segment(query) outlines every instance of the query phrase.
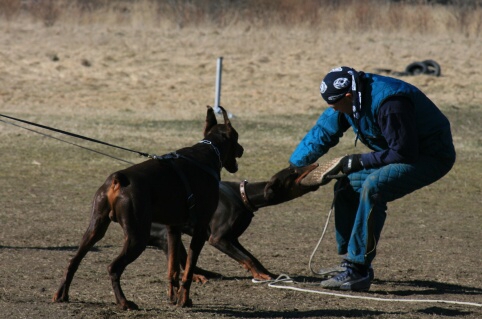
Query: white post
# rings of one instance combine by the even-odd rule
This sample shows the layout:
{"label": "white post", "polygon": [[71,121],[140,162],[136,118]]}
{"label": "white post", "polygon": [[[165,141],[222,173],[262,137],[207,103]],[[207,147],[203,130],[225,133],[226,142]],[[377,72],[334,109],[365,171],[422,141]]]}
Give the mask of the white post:
{"label": "white post", "polygon": [[[221,93],[222,72],[222,63],[223,57],[219,57],[217,60],[217,69],[216,78],[215,95],[215,99],[214,106],[213,108],[216,114],[221,114],[222,112],[220,108],[219,109]],[[228,114],[228,118],[232,118],[233,114],[226,110]]]}
{"label": "white post", "polygon": [[223,58],[219,57],[217,60],[217,71],[216,76],[215,95],[214,110],[216,114],[221,114],[221,109],[219,108],[220,102],[221,87],[222,73],[222,62]]}

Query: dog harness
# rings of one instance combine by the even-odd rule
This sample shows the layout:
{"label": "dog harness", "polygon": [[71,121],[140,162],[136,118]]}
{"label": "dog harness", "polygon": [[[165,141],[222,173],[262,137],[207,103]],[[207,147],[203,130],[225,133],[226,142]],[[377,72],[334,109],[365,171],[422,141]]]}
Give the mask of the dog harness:
{"label": "dog harness", "polygon": [[[181,158],[198,167],[203,170],[220,182],[220,172],[215,170],[210,167],[199,162],[191,158],[176,152],[172,152],[161,156],[153,155],[152,154],[151,158],[161,161],[165,161],[171,165],[178,175],[182,181],[184,185],[187,195],[187,202],[191,220],[196,224],[196,217],[193,211],[195,204],[195,197],[192,191],[188,180],[186,176],[179,166],[175,162],[175,160]],[[220,163],[221,169],[222,164],[219,151],[211,142],[206,140],[203,140],[198,143],[209,144],[213,148],[218,156]]]}

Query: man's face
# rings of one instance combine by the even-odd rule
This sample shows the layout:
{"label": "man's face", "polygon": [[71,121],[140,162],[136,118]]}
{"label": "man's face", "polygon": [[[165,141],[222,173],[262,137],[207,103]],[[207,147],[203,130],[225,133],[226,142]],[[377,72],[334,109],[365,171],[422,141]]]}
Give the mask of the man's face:
{"label": "man's face", "polygon": [[329,106],[333,108],[336,112],[337,111],[350,115],[353,114],[352,103],[352,94],[348,93],[342,98],[342,99],[337,102],[333,104],[329,104]]}

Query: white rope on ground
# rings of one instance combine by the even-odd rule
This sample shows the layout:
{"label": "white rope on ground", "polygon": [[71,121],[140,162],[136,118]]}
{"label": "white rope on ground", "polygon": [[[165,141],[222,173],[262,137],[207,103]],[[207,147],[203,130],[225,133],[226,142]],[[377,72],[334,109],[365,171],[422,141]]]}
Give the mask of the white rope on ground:
{"label": "white rope on ground", "polygon": [[312,263],[313,258],[319,247],[325,235],[327,228],[329,224],[330,218],[333,211],[333,204],[331,208],[329,211],[323,230],[319,240],[314,249],[310,257],[309,262],[309,268],[312,273],[318,275],[320,275],[320,273],[313,270]]}
{"label": "white rope on ground", "polygon": [[[465,302],[448,300],[414,299],[405,299],[373,297],[338,293],[296,287],[283,285],[278,285],[278,283],[286,283],[299,284],[286,274],[282,274],[273,280],[260,280],[252,279],[252,283],[268,283],[268,287],[292,290],[302,292],[312,293],[324,295],[346,298],[368,300],[386,302],[424,303],[440,303],[481,307],[482,307],[481,303]],[[333,204],[327,217],[321,236],[310,257],[309,262],[309,268],[313,274],[319,275],[320,273],[313,270],[312,265],[312,260],[320,245],[327,229],[333,209]],[[306,285],[319,286],[319,283],[313,283],[302,283]]]}
{"label": "white rope on ground", "polygon": [[252,281],[252,282],[256,284],[261,283],[268,283],[268,284],[280,282],[285,282],[292,283],[294,282],[289,276],[282,274],[283,275],[279,275],[276,279],[268,280],[261,280],[253,278]]}
{"label": "white rope on ground", "polygon": [[316,275],[325,275],[328,273],[324,273],[320,270],[321,271],[315,271],[312,266],[312,261],[314,257],[315,254],[319,248],[327,230],[327,228],[329,224],[331,216],[334,210],[335,203],[336,197],[339,191],[341,191],[340,187],[337,187],[334,192],[334,197],[324,225],[322,233],[318,242],[313,250],[309,260],[309,268],[312,273]]}
{"label": "white rope on ground", "polygon": [[[332,296],[339,297],[357,299],[378,301],[389,302],[396,302],[419,303],[441,303],[461,305],[480,307],[482,307],[482,304],[478,303],[470,302],[466,302],[447,300],[416,299],[406,299],[388,298],[374,297],[354,295],[337,293],[301,288],[290,286],[276,285],[280,282],[297,283],[287,275],[281,273],[277,279],[269,281],[263,281],[268,283],[268,287],[298,291]],[[313,284],[319,285],[316,283],[310,283]]]}

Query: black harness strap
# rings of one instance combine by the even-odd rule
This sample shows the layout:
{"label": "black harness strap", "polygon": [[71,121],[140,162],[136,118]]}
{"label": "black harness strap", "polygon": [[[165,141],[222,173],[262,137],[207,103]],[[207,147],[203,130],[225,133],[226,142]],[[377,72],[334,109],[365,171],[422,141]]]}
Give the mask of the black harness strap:
{"label": "black harness strap", "polygon": [[176,171],[177,173],[180,177],[186,189],[186,193],[188,194],[187,198],[188,208],[191,212],[194,209],[195,205],[195,198],[190,187],[189,182],[186,177],[185,175],[179,167],[174,161],[169,161],[169,162],[173,167]]}
{"label": "black harness strap", "polygon": [[175,162],[174,160],[181,158],[186,160],[202,169],[208,173],[216,179],[219,184],[220,178],[220,173],[207,166],[196,161],[190,158],[174,152],[160,156],[152,155],[150,157],[157,160],[167,161],[174,169],[183,182],[187,195],[187,201],[189,210],[189,214],[191,219],[194,224],[196,223],[196,217],[194,213],[195,203],[195,197],[191,189],[189,181],[184,173]]}
{"label": "black harness strap", "polygon": [[220,171],[216,171],[216,170],[195,160],[191,158],[174,152],[178,157],[186,160],[192,164],[198,167],[206,172],[219,182],[221,178],[220,177]]}

